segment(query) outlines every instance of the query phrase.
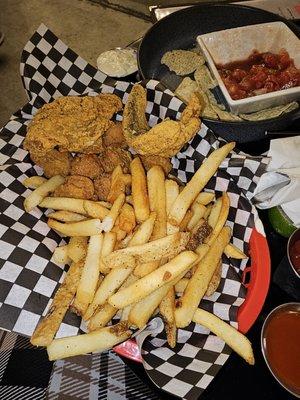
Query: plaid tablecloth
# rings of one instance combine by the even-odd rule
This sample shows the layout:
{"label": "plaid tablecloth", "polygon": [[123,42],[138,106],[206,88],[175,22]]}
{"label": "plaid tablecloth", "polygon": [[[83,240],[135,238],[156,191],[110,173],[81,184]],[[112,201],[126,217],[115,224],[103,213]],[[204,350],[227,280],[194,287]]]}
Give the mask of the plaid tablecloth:
{"label": "plaid tablecloth", "polygon": [[90,355],[74,357],[66,360],[60,360],[53,363],[49,361],[45,350],[34,347],[30,344],[29,339],[10,332],[0,331],[0,400],[40,400],[44,399],[53,400],[97,400],[122,400],[126,399],[155,400],[160,400],[132,371],[113,351]]}

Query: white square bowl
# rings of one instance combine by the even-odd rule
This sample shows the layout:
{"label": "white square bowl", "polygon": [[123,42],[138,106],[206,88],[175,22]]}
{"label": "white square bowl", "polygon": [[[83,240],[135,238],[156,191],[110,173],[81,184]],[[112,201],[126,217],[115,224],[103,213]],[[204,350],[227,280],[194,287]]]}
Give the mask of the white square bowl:
{"label": "white square bowl", "polygon": [[197,40],[212,73],[216,79],[230,109],[234,113],[249,113],[287,103],[296,100],[300,100],[300,86],[250,97],[238,100],[233,100],[223,82],[216,67],[219,64],[225,64],[239,60],[247,59],[254,49],[261,53],[266,52],[278,53],[282,49],[286,50],[294,61],[296,67],[300,69],[300,41],[296,35],[282,22],[272,22],[241,27],[203,34],[198,36]]}

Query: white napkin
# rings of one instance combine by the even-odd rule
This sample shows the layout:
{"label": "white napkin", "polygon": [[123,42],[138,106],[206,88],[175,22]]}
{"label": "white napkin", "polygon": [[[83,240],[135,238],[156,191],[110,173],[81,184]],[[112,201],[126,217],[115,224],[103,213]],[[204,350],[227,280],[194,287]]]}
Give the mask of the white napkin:
{"label": "white napkin", "polygon": [[270,142],[270,148],[268,155],[271,159],[265,174],[263,174],[256,188],[254,196],[255,205],[261,209],[267,209],[279,205],[298,228],[300,225],[300,136],[294,137],[275,139]]}

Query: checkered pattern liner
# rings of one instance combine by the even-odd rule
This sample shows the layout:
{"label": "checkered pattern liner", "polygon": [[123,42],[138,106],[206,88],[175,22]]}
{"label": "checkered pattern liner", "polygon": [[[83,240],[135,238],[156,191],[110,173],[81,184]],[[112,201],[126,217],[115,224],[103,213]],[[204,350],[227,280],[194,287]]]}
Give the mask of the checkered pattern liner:
{"label": "checkered pattern liner", "polygon": [[[58,287],[64,276],[64,269],[51,261],[53,249],[64,241],[57,233],[47,228],[45,212],[37,208],[29,214],[23,210],[23,200],[31,192],[22,185],[24,178],[44,172],[32,163],[27,152],[21,147],[26,131],[26,127],[39,107],[63,95],[92,95],[100,91],[118,94],[125,104],[132,83],[114,81],[95,69],[70,49],[42,24],[26,45],[22,55],[21,76],[30,101],[15,114],[3,129],[0,143],[1,153],[0,181],[1,201],[0,252],[0,327],[27,336],[31,335],[41,316],[45,314]],[[200,327],[192,324],[186,329],[180,330],[178,344],[174,351],[168,348],[163,333],[143,343],[144,365],[155,384],[167,391],[183,398],[196,398],[207,386],[220,367],[227,359],[229,351],[220,340]],[[207,190],[215,190],[217,194],[227,190],[231,200],[228,224],[233,228],[233,243],[246,252],[254,221],[254,210],[249,200],[268,161],[262,157],[253,158],[241,153],[232,152],[207,185]],[[236,310],[246,297],[239,273],[245,266],[245,262],[230,264],[224,257],[221,284],[213,296],[203,299],[200,306],[212,311],[223,319],[236,325]],[[187,146],[173,159],[174,173],[184,182],[188,181],[200,164],[211,151],[224,143],[203,127]],[[151,80],[144,83],[147,89],[148,104],[146,110],[151,126],[167,117],[178,119],[185,105],[158,82]],[[77,334],[80,327],[80,321],[74,314],[68,313],[59,330],[57,337]],[[122,119],[121,115],[117,115],[116,120]]]}

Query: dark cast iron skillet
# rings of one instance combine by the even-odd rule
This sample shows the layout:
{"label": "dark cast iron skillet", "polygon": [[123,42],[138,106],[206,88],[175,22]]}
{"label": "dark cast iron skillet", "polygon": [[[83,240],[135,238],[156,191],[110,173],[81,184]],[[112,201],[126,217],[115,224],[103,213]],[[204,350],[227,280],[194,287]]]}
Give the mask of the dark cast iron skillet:
{"label": "dark cast iron skillet", "polygon": [[[140,73],[145,80],[151,78],[159,80],[172,90],[174,90],[174,80],[179,79],[160,63],[162,55],[169,50],[180,49],[190,49],[196,45],[196,37],[200,34],[236,27],[276,21],[283,21],[300,38],[300,29],[296,25],[273,13],[251,7],[231,4],[202,4],[175,12],[154,24],[147,32],[141,42],[138,53],[138,61]],[[226,122],[203,118],[204,123],[218,135],[229,141],[233,140],[240,143],[246,143],[280,135],[298,135],[300,132],[283,132],[295,121],[300,118],[300,110],[297,109],[276,118],[254,122],[247,121],[237,122]],[[264,40],[268,40],[268,36]]]}

